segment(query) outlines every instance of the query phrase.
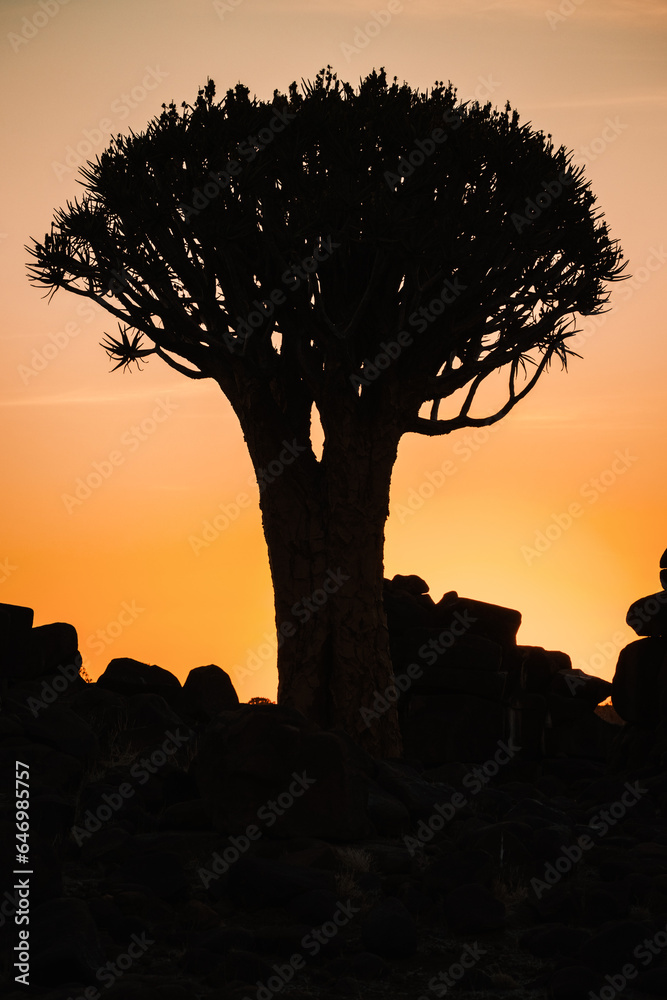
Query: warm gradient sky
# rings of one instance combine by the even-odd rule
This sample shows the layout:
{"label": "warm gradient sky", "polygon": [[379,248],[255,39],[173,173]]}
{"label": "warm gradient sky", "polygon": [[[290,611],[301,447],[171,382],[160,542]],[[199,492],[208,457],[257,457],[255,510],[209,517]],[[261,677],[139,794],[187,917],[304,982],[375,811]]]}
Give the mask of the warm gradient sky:
{"label": "warm gradient sky", "polygon": [[[229,671],[242,698],[276,695],[275,661],[265,638],[273,633],[272,591],[251,466],[231,407],[213,384],[186,380],[154,358],[143,372],[113,373],[99,340],[116,325],[104,310],[60,291],[49,305],[27,281],[25,243],[47,231],[54,209],[77,196],[77,146],[89,157],[102,151],[111,133],[141,128],[170,100],[192,102],[209,75],[221,94],[240,80],[263,99],[329,64],[354,85],[374,67],[422,89],[451,78],[462,98],[474,96],[515,107],[523,118],[575,151],[636,277],[612,288],[611,313],[585,324],[579,353],[566,374],[554,368],[510,417],[467,443],[465,431],[439,439],[404,437],[395,471],[386,537],[386,575],[415,572],[426,579],[436,600],[447,590],[517,608],[524,614],[518,641],[568,651],[576,665],[611,678],[618,647],[635,637],[624,623],[629,603],[658,589],[658,558],[667,544],[666,406],[667,348],[664,332],[667,221],[665,206],[667,1],[658,0],[393,0],[390,22],[364,43],[365,26],[389,1],[335,0],[40,0],[0,0],[1,87],[4,98],[0,272],[4,323],[0,336],[2,507],[0,601],[31,605],[37,625],[60,620],[76,625],[88,671],[97,678],[111,657],[126,655],[165,666],[184,679],[190,667],[215,662]],[[122,456],[109,478],[69,512],[63,498],[114,451]],[[253,498],[217,537],[195,554],[192,538],[241,493]],[[456,472],[415,512],[406,513],[408,498],[448,459]],[[581,512],[544,553],[531,557],[536,537],[576,502]],[[239,668],[259,649],[253,675],[239,679]]]}

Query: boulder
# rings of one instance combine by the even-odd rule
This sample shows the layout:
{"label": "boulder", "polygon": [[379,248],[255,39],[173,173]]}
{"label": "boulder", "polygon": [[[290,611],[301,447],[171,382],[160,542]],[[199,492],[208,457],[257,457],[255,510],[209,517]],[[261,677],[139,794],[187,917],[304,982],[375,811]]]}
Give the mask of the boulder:
{"label": "boulder", "polygon": [[416,626],[430,627],[434,625],[434,613],[435,605],[428,594],[418,595],[394,586],[391,581],[384,580],[383,602],[390,633],[397,633]]}
{"label": "boulder", "polygon": [[457,886],[444,898],[443,909],[453,934],[465,934],[495,930],[501,928],[505,921],[505,905],[493,895],[492,891],[477,883]]}
{"label": "boulder", "polygon": [[632,961],[634,948],[647,937],[652,938],[651,925],[647,922],[641,922],[634,920],[625,920],[621,921],[611,921],[598,931],[590,936],[581,946],[579,955],[584,964],[602,974],[621,968],[623,964]]}
{"label": "boulder", "polygon": [[369,816],[378,834],[384,836],[401,836],[409,832],[410,818],[408,810],[402,801],[375,783],[371,783],[367,805]]}
{"label": "boulder", "polygon": [[591,710],[611,695],[612,686],[610,681],[588,674],[579,669],[563,669],[555,672],[551,675],[547,690],[548,695],[556,696],[571,701],[578,701],[586,705]]}
{"label": "boulder", "polygon": [[[192,739],[193,733],[188,726],[184,726],[181,718],[160,695],[147,693],[134,695],[126,700],[127,720],[126,727],[118,734],[118,742],[125,750],[142,751],[152,749],[157,751],[165,742],[177,734],[175,748],[179,749]],[[173,751],[171,742],[166,749],[170,756]]]}
{"label": "boulder", "polygon": [[239,700],[230,677],[223,669],[216,665],[211,665],[194,668],[190,671],[183,686],[184,702],[188,709],[209,718],[213,717],[221,712],[238,708]]}
{"label": "boulder", "polygon": [[430,696],[415,695],[411,698],[408,710],[402,724],[405,753],[418,759],[428,768],[451,761],[484,762],[498,750],[498,740],[505,738],[506,722],[506,712],[504,706],[499,702],[469,694],[458,693],[455,698],[450,695]]}
{"label": "boulder", "polygon": [[13,635],[23,635],[33,627],[34,613],[33,609],[27,607],[4,603],[0,603],[0,636],[4,640]]}
{"label": "boulder", "polygon": [[667,549],[660,558],[660,582],[663,589],[667,590]]}
{"label": "boulder", "polygon": [[393,590],[402,590],[414,596],[418,597],[429,593],[429,585],[421,578],[415,575],[404,575],[396,574],[390,582]]}
{"label": "boulder", "polygon": [[638,724],[647,727],[656,727],[661,719],[660,696],[667,686],[667,640],[651,637],[634,641],[621,650],[612,683],[612,703],[617,713],[625,722]]}
{"label": "boulder", "polygon": [[242,906],[257,908],[286,905],[307,893],[316,890],[326,893],[325,899],[330,900],[329,894],[335,890],[335,879],[333,873],[303,867],[275,859],[245,856],[240,858],[230,866],[228,881],[228,891],[233,901]]}
{"label": "boulder", "polygon": [[162,899],[179,902],[188,898],[190,894],[188,877],[184,867],[185,859],[177,853],[165,851],[157,851],[130,857],[111,873],[105,881],[104,888],[113,891],[122,891],[123,885],[139,886]]}
{"label": "boulder", "polygon": [[102,675],[97,679],[97,685],[122,695],[129,696],[140,694],[157,694],[170,701],[176,693],[180,695],[182,690],[181,685],[177,678],[167,670],[156,665],[151,665],[126,657],[111,659]]}
{"label": "boulder", "polygon": [[501,700],[505,692],[507,683],[507,674],[503,672],[485,670],[463,669],[451,669],[441,666],[425,666],[421,676],[414,680],[411,689],[415,695],[440,695],[448,693],[463,693],[493,700]]}
{"label": "boulder", "polygon": [[51,747],[65,754],[69,754],[84,762],[91,762],[99,750],[97,738],[88,724],[75,712],[68,708],[55,705],[40,713],[37,718],[26,718],[24,725],[26,735],[34,741]]}
{"label": "boulder", "polygon": [[663,590],[655,594],[642,598],[631,605],[627,613],[626,622],[641,637],[656,637],[667,636],[667,590]]}
{"label": "boulder", "polygon": [[459,851],[454,851],[434,860],[424,872],[423,879],[423,887],[426,892],[432,895],[448,895],[457,887],[474,882],[486,885],[492,878],[496,869],[493,858],[485,851],[467,848]]}
{"label": "boulder", "polygon": [[8,639],[10,656],[5,655],[0,661],[3,673],[10,678],[29,679],[56,673],[59,669],[74,665],[77,674],[81,665],[81,659],[78,649],[78,639],[76,629],[72,625],[65,623],[54,623],[29,629],[25,627],[29,617],[30,609],[19,608],[23,615],[9,614],[9,622],[10,634]]}
{"label": "boulder", "polygon": [[378,766],[377,779],[384,790],[402,802],[413,818],[427,818],[431,816],[437,804],[450,800],[454,792],[454,788],[424,780],[415,769],[395,761],[381,761]]}
{"label": "boulder", "polygon": [[419,665],[423,669],[433,666],[439,668],[496,672],[503,668],[503,651],[499,644],[480,636],[466,634],[456,635],[448,629],[417,627],[411,627],[392,637],[391,648],[393,665],[396,673],[402,673],[412,663]]}
{"label": "boulder", "polygon": [[463,628],[467,634],[480,636],[498,643],[504,647],[516,647],[516,635],[522,619],[521,612],[489,603],[462,597],[453,600],[448,593],[436,606],[437,614],[437,626],[454,630],[458,627]]}
{"label": "boulder", "polygon": [[590,1000],[591,995],[597,995],[604,984],[600,976],[585,965],[566,965],[556,971],[550,979],[548,996],[553,1000]]}
{"label": "boulder", "polygon": [[519,945],[535,957],[542,959],[561,959],[575,956],[586,937],[586,932],[580,929],[569,927],[562,923],[552,923],[530,928],[523,932],[519,940]]}
{"label": "boulder", "polygon": [[401,959],[408,958],[416,952],[418,940],[417,927],[414,917],[400,900],[394,897],[385,897],[371,909],[365,918],[361,928],[361,940],[367,951],[386,959]]}
{"label": "boulder", "polygon": [[34,612],[31,608],[8,604],[0,603],[0,676],[13,677],[22,672],[18,669],[19,653],[25,644],[33,623]]}
{"label": "boulder", "polygon": [[324,731],[294,710],[269,704],[242,708],[225,714],[213,722],[201,737],[195,769],[199,790],[209,809],[215,828],[222,832],[240,833],[253,824],[274,837],[307,836],[336,840],[350,840],[372,834],[373,829],[367,810],[369,779],[363,768],[373,771],[374,763],[342,733]]}

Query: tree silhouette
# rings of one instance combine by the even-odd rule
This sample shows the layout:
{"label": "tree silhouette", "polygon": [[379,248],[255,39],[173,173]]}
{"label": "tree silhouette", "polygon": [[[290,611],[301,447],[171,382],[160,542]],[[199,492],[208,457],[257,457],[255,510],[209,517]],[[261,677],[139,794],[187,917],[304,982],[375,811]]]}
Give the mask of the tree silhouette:
{"label": "tree silhouette", "polygon": [[[390,755],[401,750],[396,711],[388,711],[369,727],[360,714],[393,680],[382,597],[384,532],[392,469],[403,434],[441,435],[458,428],[489,425],[507,413],[527,394],[555,357],[565,366],[577,314],[599,314],[608,300],[603,284],[621,276],[621,255],[571,154],[520,120],[513,109],[458,102],[451,83],[422,93],[374,71],[355,90],[328,69],[307,83],[261,102],[239,83],[217,103],[212,80],[191,106],[171,104],[140,133],[114,137],[108,149],[82,171],[84,195],[56,213],[50,234],[32,246],[31,280],[52,293],[59,287],[93,299],[118,319],[120,333],[104,345],[118,368],[156,356],[189,378],[214,378],[238,416],[256,473],[274,588],[278,641],[279,700],[325,726],[340,726],[374,752]],[[500,370],[508,381],[501,401],[492,402],[487,380]],[[325,434],[320,458],[311,445],[311,421],[316,413]]]}

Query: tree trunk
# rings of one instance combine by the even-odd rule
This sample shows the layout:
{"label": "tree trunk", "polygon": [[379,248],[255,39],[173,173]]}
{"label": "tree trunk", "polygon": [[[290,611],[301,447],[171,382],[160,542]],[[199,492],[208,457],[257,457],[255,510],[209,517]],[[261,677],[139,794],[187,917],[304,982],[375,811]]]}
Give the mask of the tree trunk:
{"label": "tree trunk", "polygon": [[390,478],[397,451],[398,436],[384,427],[382,433],[341,421],[326,437],[322,459],[318,462],[310,448],[309,435],[290,440],[257,421],[257,407],[244,431],[260,486],[260,504],[274,590],[278,644],[278,703],[295,708],[325,728],[341,728],[375,756],[400,756],[402,745],[395,704],[368,724],[361,710],[372,710],[377,692],[383,695],[394,680],[383,603],[383,561],[384,527],[388,512]]}

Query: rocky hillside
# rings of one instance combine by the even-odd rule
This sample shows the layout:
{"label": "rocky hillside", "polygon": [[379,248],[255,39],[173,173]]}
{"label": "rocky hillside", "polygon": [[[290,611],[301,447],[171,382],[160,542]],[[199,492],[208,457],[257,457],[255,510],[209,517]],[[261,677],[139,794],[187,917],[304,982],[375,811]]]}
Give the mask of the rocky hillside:
{"label": "rocky hillside", "polygon": [[[568,999],[667,996],[667,787],[664,728],[667,717],[664,607],[658,594],[633,606],[643,637],[622,651],[613,685],[573,669],[566,654],[516,644],[520,613],[448,593],[435,603],[418,576],[396,577],[385,585],[396,684],[359,710],[368,722],[397,700],[405,744],[403,759],[373,760],[344,733],[323,731],[295,712],[273,704],[242,705],[226,672],[216,665],[193,668],[183,684],[161,667],[116,658],[94,685],[80,678],[76,629],[61,623],[34,628],[31,609],[0,605],[0,764],[4,780],[0,921],[4,996],[15,998],[150,1000],[372,997],[417,1000],[446,996]],[[612,691],[615,709],[597,709]]]}

